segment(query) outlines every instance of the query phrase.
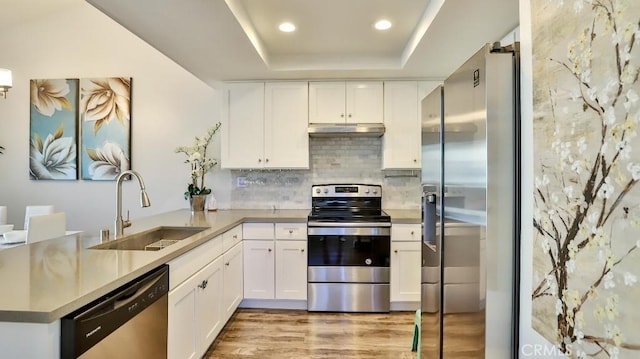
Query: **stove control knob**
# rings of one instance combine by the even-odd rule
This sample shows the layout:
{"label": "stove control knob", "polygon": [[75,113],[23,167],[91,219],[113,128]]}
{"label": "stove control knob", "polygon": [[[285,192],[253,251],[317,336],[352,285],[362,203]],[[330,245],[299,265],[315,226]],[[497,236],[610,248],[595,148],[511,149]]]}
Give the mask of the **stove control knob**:
{"label": "stove control knob", "polygon": [[328,188],[324,188],[324,192],[326,195],[329,191],[328,190]]}
{"label": "stove control knob", "polygon": [[365,191],[366,194],[369,194],[370,191],[369,188],[366,188]]}
{"label": "stove control knob", "polygon": [[321,193],[321,189],[320,188],[316,188],[315,192],[318,194]]}
{"label": "stove control knob", "polygon": [[377,194],[377,190],[374,189],[373,192],[374,196],[375,195]]}

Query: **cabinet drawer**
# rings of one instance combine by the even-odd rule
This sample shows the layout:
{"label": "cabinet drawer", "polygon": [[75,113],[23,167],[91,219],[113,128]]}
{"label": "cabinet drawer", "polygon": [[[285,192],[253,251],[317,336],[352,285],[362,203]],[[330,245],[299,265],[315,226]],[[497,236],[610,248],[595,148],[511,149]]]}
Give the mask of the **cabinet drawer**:
{"label": "cabinet drawer", "polygon": [[198,247],[168,262],[169,266],[169,270],[170,290],[171,290],[191,276],[223,253],[222,248],[222,240],[221,236],[217,236]]}
{"label": "cabinet drawer", "polygon": [[242,230],[243,238],[248,240],[259,239],[274,239],[274,223],[244,223],[242,226]]}
{"label": "cabinet drawer", "polygon": [[275,223],[275,239],[296,240],[307,240],[307,227],[306,223]]}
{"label": "cabinet drawer", "polygon": [[242,225],[238,225],[232,229],[222,234],[222,251],[225,252],[241,241],[243,237]]}
{"label": "cabinet drawer", "polygon": [[393,224],[391,228],[391,241],[420,241],[422,232],[421,228],[421,224]]}

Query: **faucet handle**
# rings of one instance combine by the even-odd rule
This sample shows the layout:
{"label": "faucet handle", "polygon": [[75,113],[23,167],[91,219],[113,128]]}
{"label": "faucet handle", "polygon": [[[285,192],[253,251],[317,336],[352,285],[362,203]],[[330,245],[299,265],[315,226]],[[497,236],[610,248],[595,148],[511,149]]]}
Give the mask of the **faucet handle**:
{"label": "faucet handle", "polygon": [[131,226],[130,215],[129,210],[127,210],[127,216],[126,220],[123,220],[123,228],[126,228]]}

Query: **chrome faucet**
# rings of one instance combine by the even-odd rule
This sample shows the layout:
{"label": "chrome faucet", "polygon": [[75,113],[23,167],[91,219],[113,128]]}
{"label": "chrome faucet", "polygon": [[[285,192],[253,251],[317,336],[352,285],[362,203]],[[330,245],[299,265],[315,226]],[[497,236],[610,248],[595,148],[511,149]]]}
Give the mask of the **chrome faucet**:
{"label": "chrome faucet", "polygon": [[127,170],[118,175],[116,186],[116,194],[117,198],[116,203],[116,210],[115,229],[114,238],[118,238],[123,236],[124,228],[131,226],[131,222],[129,219],[129,214],[127,210],[127,219],[123,221],[122,214],[122,183],[127,175],[133,175],[139,182],[141,192],[140,199],[141,207],[150,207],[150,201],[145,188],[144,182],[141,176],[138,172],[131,170]]}

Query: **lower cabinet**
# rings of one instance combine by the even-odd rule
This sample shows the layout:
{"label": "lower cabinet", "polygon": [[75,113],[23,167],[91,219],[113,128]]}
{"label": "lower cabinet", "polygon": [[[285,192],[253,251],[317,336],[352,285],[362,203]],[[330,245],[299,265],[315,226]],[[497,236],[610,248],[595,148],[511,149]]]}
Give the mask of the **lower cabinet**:
{"label": "lower cabinet", "polygon": [[244,299],[269,300],[275,299],[286,300],[307,300],[307,258],[306,223],[257,223],[255,224],[246,224],[243,230],[244,236]]}
{"label": "lower cabinet", "polygon": [[225,324],[234,312],[243,298],[242,253],[242,242],[237,244],[198,271],[169,292],[168,303],[168,359],[177,359],[201,358],[220,332]]}
{"label": "lower cabinet", "polygon": [[243,257],[244,265],[244,297],[250,299],[275,299],[274,285],[275,281],[275,274],[274,270],[275,262],[275,254],[274,250],[275,242],[272,240],[244,240],[244,250]]}
{"label": "lower cabinet", "polygon": [[421,242],[391,242],[391,276],[390,280],[391,288],[390,298],[391,302],[417,302],[420,300],[421,246]]}
{"label": "lower cabinet", "polygon": [[306,251],[307,241],[276,241],[275,286],[275,296],[277,299],[300,300],[307,300],[307,255]]}
{"label": "lower cabinet", "polygon": [[239,305],[243,298],[243,248],[241,241],[223,255],[223,320],[225,324]]}
{"label": "lower cabinet", "polygon": [[392,311],[394,308],[394,303],[399,303],[408,304],[408,306],[395,307],[396,309],[407,310],[419,308],[421,285],[421,264],[422,260],[421,251],[421,224],[393,224],[391,229],[390,278],[390,300],[392,304]]}
{"label": "lower cabinet", "polygon": [[224,323],[222,315],[223,273],[223,257],[219,258],[210,263],[170,292],[168,300],[169,309],[168,328],[168,358],[172,359],[193,358],[201,358],[222,328]]}

